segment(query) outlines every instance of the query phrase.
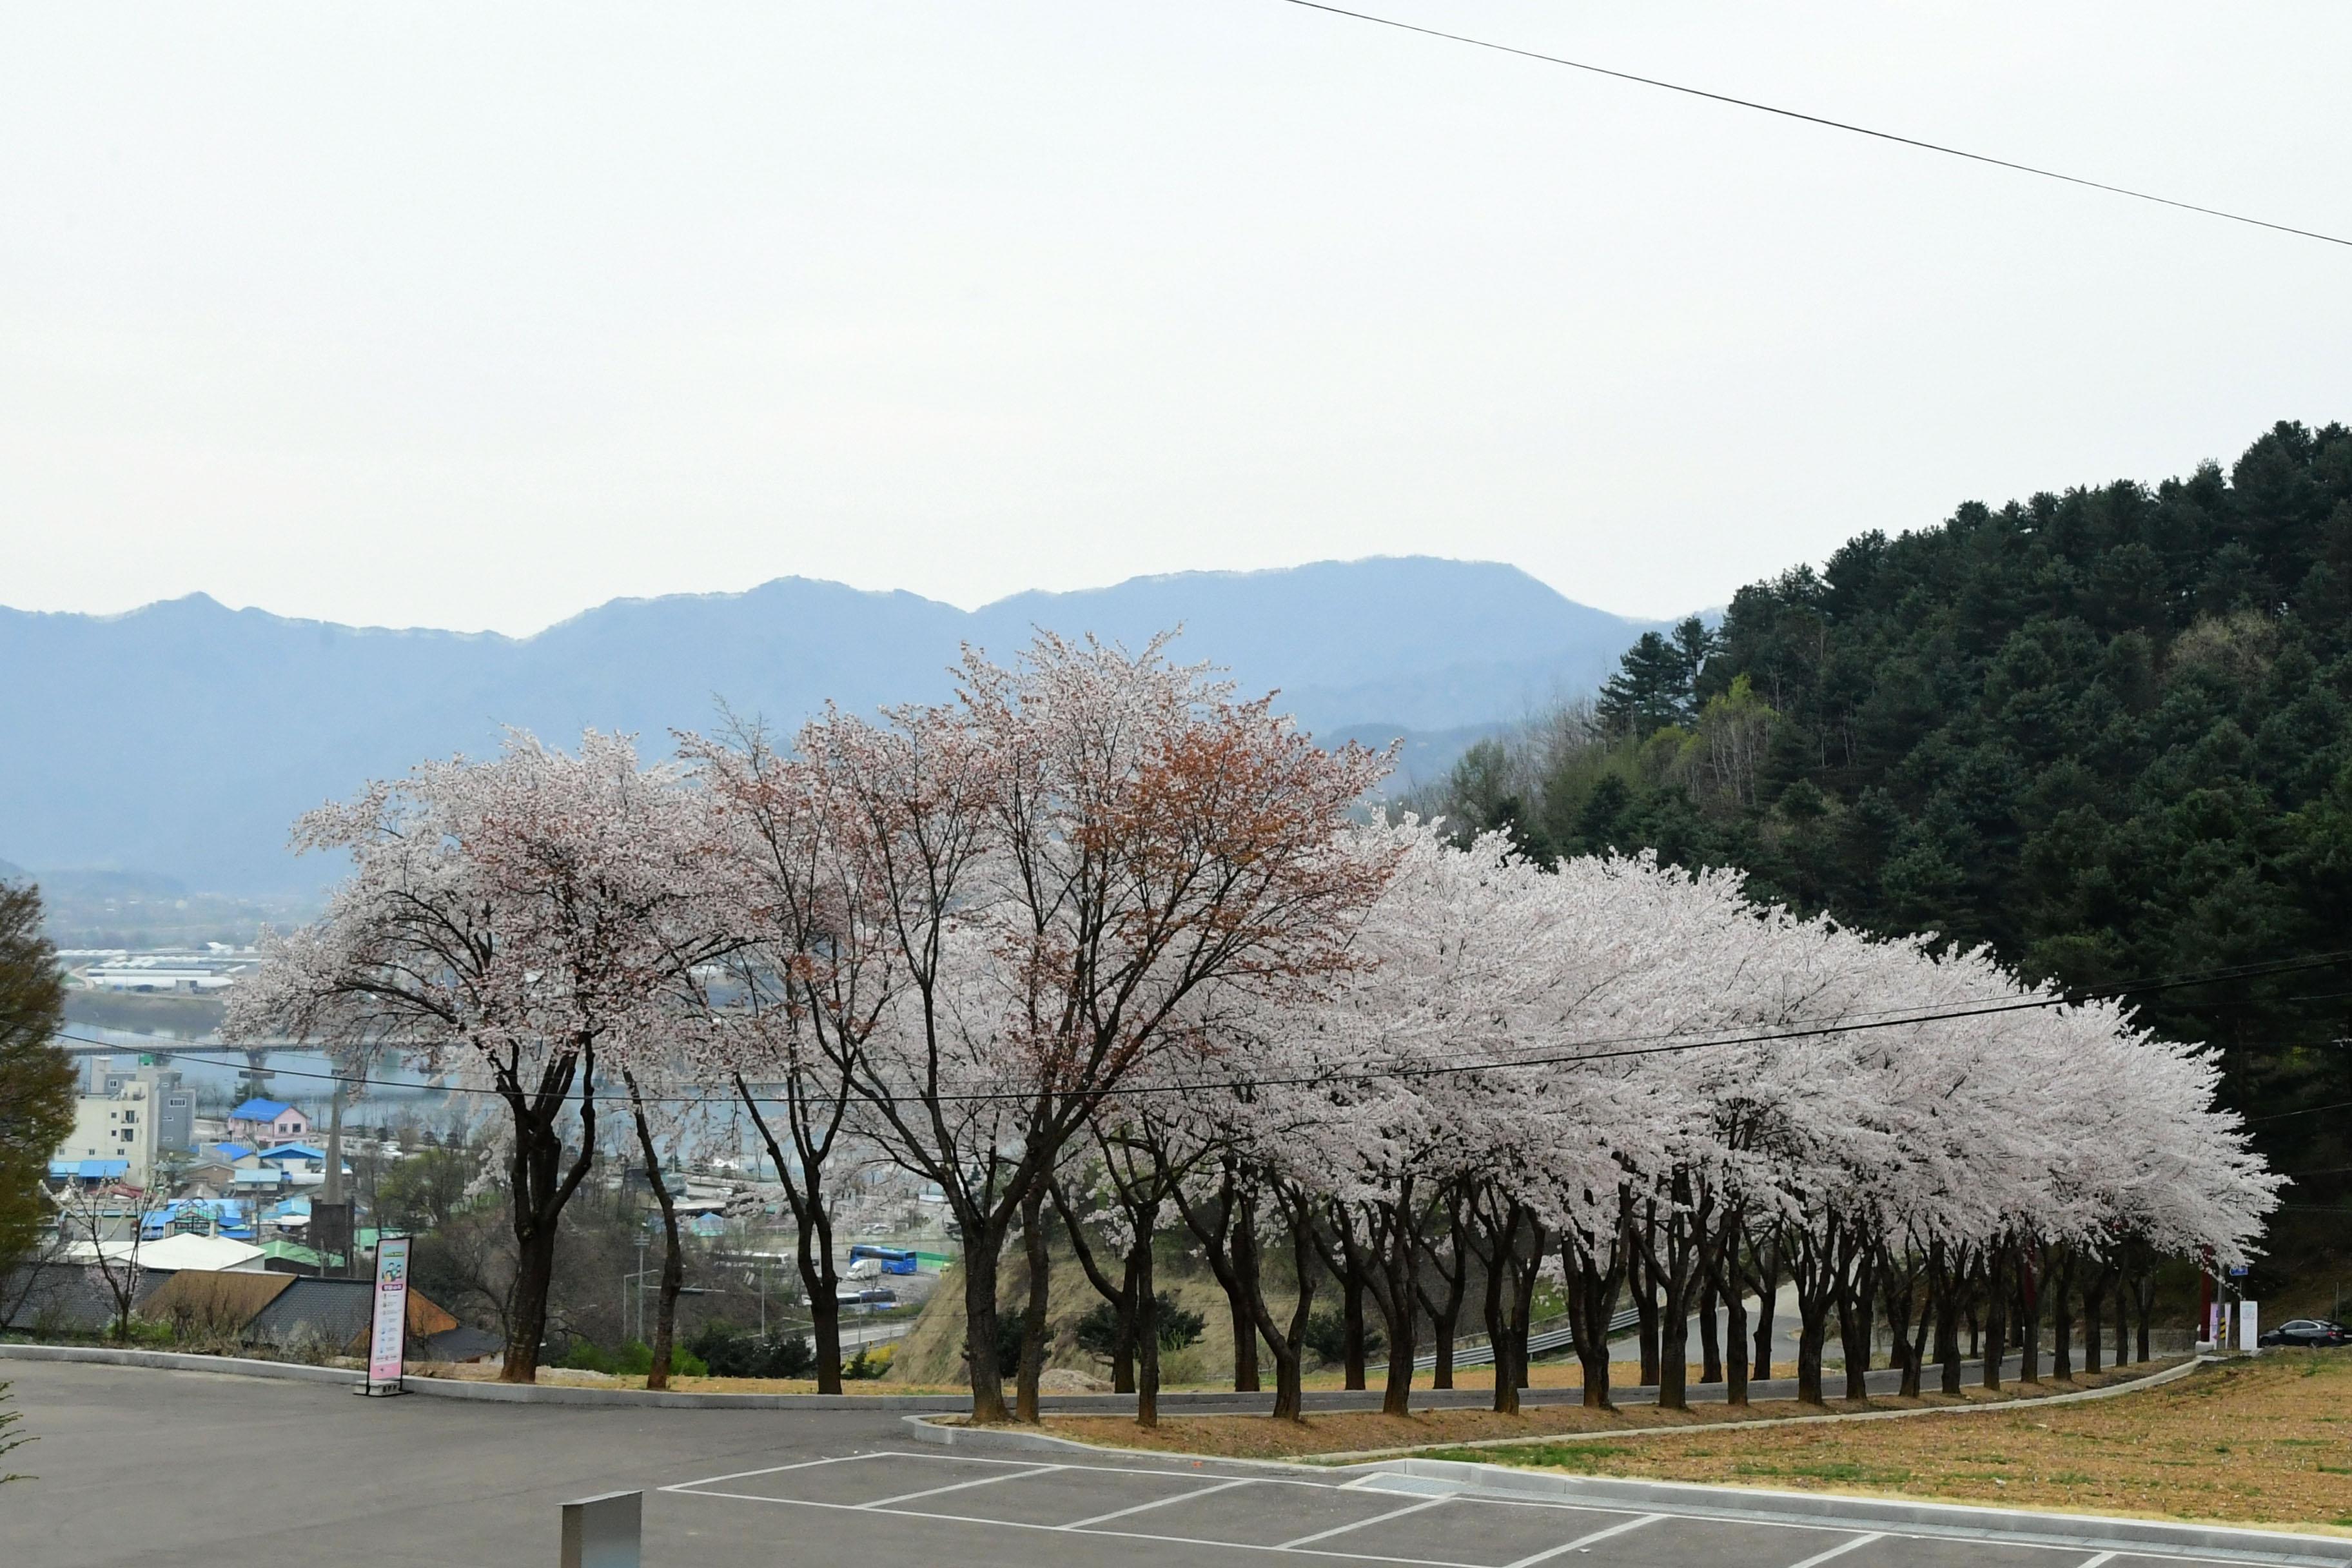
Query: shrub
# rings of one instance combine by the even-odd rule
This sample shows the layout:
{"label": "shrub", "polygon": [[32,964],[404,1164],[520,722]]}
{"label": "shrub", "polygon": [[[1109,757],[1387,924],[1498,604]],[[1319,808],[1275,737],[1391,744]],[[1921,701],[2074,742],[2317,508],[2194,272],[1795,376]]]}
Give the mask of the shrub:
{"label": "shrub", "polygon": [[[1157,1339],[1163,1352],[1176,1351],[1199,1342],[1206,1327],[1202,1314],[1182,1307],[1171,1294],[1161,1290],[1155,1293]],[[1118,1328],[1118,1314],[1110,1302],[1101,1301],[1079,1321],[1074,1333],[1078,1347],[1105,1361],[1113,1360]]]}
{"label": "shrub", "polygon": [[814,1351],[805,1336],[762,1337],[743,1332],[721,1319],[705,1324],[685,1342],[684,1352],[697,1358],[711,1376],[789,1379],[812,1376],[816,1363]]}
{"label": "shrub", "polygon": [[583,1338],[573,1342],[560,1364],[566,1368],[610,1374],[614,1369],[614,1359],[592,1342]]}
{"label": "shrub", "polygon": [[[1345,1360],[1346,1326],[1343,1314],[1337,1310],[1319,1310],[1310,1315],[1304,1341],[1305,1346],[1320,1363],[1336,1365]],[[1384,1333],[1368,1323],[1364,1331],[1364,1353],[1368,1359],[1378,1355],[1385,1346]]]}

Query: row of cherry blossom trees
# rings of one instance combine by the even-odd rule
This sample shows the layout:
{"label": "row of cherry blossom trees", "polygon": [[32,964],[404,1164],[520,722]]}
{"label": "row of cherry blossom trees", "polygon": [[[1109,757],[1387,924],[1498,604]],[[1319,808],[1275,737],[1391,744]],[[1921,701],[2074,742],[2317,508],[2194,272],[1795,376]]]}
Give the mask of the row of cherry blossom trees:
{"label": "row of cherry blossom trees", "polygon": [[[1333,1279],[1359,1331],[1369,1301],[1387,1331],[1389,1408],[1404,1408],[1423,1324],[1446,1351],[1474,1281],[1498,1352],[1497,1403],[1516,1403],[1529,1303],[1543,1277],[1565,1291],[1591,1401],[1608,1399],[1607,1322],[1630,1283],[1664,1403],[1683,1401],[1684,1323],[1719,1302],[1740,1347],[1745,1300],[1793,1278],[1803,1320],[1800,1382],[1817,1399],[1830,1319],[1847,1345],[1870,1343],[1874,1312],[1894,1321],[1916,1384],[1929,1335],[1953,1379],[1962,1302],[2043,1302],[2032,1282],[2166,1252],[2242,1256],[2273,1198],[2193,1052],[2144,1037],[2109,1004],[2062,1005],[1977,955],[1874,940],[1747,902],[1734,873],[1685,875],[1626,858],[1533,866],[1493,837],[1456,848],[1432,824],[1360,820],[1385,757],[1316,747],[1269,707],[1162,656],[1044,637],[1011,669],[968,654],[953,700],[863,718],[828,711],[781,749],[746,724],[649,768],[626,741],[591,734],[574,755],[517,736],[499,759],[433,763],[303,819],[298,846],[348,854],[353,868],[318,923],[270,942],[263,973],[232,1005],[233,1037],[310,1038],[360,1072],[391,1052],[503,1104],[518,1258],[504,1376],[534,1377],[561,1214],[625,1116],[662,1198],[656,1134],[689,1116],[736,1115],[763,1141],[795,1217],[824,1386],[839,1386],[833,1187],[853,1151],[873,1149],[940,1188],[964,1237],[963,1301],[976,1418],[1034,1417],[1046,1337],[1049,1237],[1066,1229],[1133,1354],[1140,1419],[1157,1418],[1154,1239],[1175,1230],[1198,1249],[1231,1300],[1238,1385],[1255,1387],[1261,1343],[1274,1363],[1277,1415],[1299,1413],[1304,1341],[1319,1279]],[[996,1357],[1003,1256],[1016,1237],[1026,1256],[1020,1368],[1008,1408]],[[665,1375],[678,1255],[673,1238],[655,1367]]]}
{"label": "row of cherry blossom trees", "polygon": [[[1499,1408],[1516,1407],[1529,1301],[1539,1276],[1561,1286],[1590,1404],[1609,1401],[1610,1325],[1622,1299],[1641,1315],[1646,1381],[1669,1407],[1686,1403],[1687,1326],[1727,1317],[1729,1398],[1747,1398],[1747,1302],[1796,1288],[1800,1398],[1821,1400],[1825,1343],[1844,1345],[1846,1393],[1858,1397],[1875,1333],[1892,1330],[1909,1392],[1933,1360],[1957,1389],[1960,1315],[1983,1310],[1990,1345],[2018,1341],[2036,1378],[2044,1312],[2069,1314],[2084,1270],[2095,1301],[2161,1255],[2245,1256],[2278,1187],[2213,1100],[2217,1069],[2198,1052],[2145,1036],[2117,1005],[2025,986],[1981,953],[1938,952],[1931,939],[1887,942],[1746,901],[1736,873],[1680,874],[1645,858],[1578,859],[1542,868],[1517,857],[1499,834],[1454,849],[1428,824],[1361,830],[1391,879],[1358,924],[1353,965],[1318,986],[1211,1023],[1229,1045],[1183,1064],[1198,1079],[1165,1100],[1124,1092],[1097,1117],[1102,1151],[1090,1175],[1139,1235],[1162,1186],[1274,1354],[1279,1411],[1297,1410],[1306,1292],[1285,1322],[1229,1237],[1274,1225],[1297,1245],[1289,1282],[1324,1274],[1373,1306],[1389,1346],[1385,1408],[1405,1410],[1423,1323],[1450,1341],[1466,1280],[1483,1277]],[[2071,1373],[2071,1316],[2060,1317],[2056,1350]]]}

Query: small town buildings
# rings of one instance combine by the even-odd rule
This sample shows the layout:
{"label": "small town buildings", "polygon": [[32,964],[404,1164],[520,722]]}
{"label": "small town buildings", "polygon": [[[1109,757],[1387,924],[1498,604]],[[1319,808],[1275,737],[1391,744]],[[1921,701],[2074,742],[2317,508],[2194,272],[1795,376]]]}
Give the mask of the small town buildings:
{"label": "small town buildings", "polygon": [[70,1161],[121,1160],[128,1165],[127,1181],[142,1188],[152,1184],[159,1150],[153,1100],[154,1084],[131,1079],[108,1095],[84,1094],[77,1097],[75,1125],[63,1144],[53,1152],[53,1158]]}
{"label": "small town buildings", "polygon": [[74,1191],[88,1194],[125,1183],[131,1167],[127,1160],[94,1158],[75,1159],[53,1158],[48,1162],[47,1177],[53,1192]]}
{"label": "small town buildings", "polygon": [[257,1240],[249,1205],[229,1199],[181,1197],[141,1215],[142,1239],[151,1243],[173,1235],[218,1236],[248,1243]]}
{"label": "small town buildings", "polygon": [[184,1082],[181,1072],[140,1058],[92,1058],[88,1093],[100,1097],[115,1097],[126,1084],[140,1082],[149,1085],[149,1102],[156,1125],[156,1142],[159,1152],[186,1153],[194,1148],[194,1094]]}
{"label": "small town buildings", "polygon": [[311,1124],[305,1112],[288,1103],[256,1097],[244,1101],[229,1112],[226,1130],[229,1137],[265,1148],[279,1143],[302,1141],[310,1135]]}

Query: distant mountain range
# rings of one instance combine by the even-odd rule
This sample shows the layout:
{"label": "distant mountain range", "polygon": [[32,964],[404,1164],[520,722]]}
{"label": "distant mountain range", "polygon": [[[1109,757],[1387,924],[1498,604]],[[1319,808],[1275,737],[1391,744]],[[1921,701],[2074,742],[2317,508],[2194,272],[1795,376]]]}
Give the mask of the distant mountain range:
{"label": "distant mountain range", "polygon": [[657,752],[672,728],[709,728],[720,703],[788,731],[830,699],[853,710],[946,695],[949,666],[963,641],[1009,658],[1038,626],[1139,644],[1181,622],[1177,657],[1224,665],[1246,693],[1279,688],[1280,704],[1321,739],[1406,740],[1406,782],[1444,770],[1470,742],[1559,698],[1592,689],[1646,623],[1575,604],[1512,566],[1414,557],[1320,563],[1288,570],[1144,576],[1099,591],[1020,594],[971,613],[914,595],[785,577],[743,593],[615,600],[528,637],[347,626],[227,608],[201,594],[110,616],[0,610],[0,853],[34,868],[115,868],[226,893],[291,891],[314,887],[337,868],[297,863],[282,847],[297,813],[432,755],[494,751],[506,725],[562,743],[587,727],[637,732]]}

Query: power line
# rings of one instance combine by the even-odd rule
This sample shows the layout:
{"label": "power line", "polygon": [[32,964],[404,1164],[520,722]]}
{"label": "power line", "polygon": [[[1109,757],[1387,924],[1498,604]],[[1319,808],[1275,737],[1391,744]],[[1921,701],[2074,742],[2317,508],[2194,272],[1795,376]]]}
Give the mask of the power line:
{"label": "power line", "polygon": [[2331,1110],[2352,1108],[2352,1101],[2341,1101],[2285,1111],[2248,1119],[2246,1124],[2251,1125]]}
{"label": "power line", "polygon": [[[1862,1020],[1680,1041],[1667,1037],[1618,1037],[1629,1040],[1668,1038],[1669,1043],[1630,1046],[1626,1048],[1431,1064],[1408,1062],[1349,1070],[1326,1070],[1293,1078],[1212,1079],[1122,1085],[1099,1092],[1103,1099],[1131,1099],[1142,1095],[1188,1094],[1218,1089],[1278,1088],[1375,1082],[1392,1078],[1429,1078],[1549,1066],[1569,1066],[1735,1046],[1775,1043],[2059,1006],[2077,1006],[2087,1001],[2312,971],[2352,963],[2352,949],[2305,958],[2239,965],[2106,987],[2085,988],[1997,1003],[1895,1016],[1864,1015]],[[352,1086],[419,1089],[497,1097],[499,1090],[471,1086],[423,1084],[291,1068],[267,1068],[274,1074]],[[936,1100],[945,1103],[1024,1102],[1038,1098],[1036,1089],[879,1097],[892,1103]],[[734,1103],[732,1094],[643,1095],[648,1104],[692,1105]],[[203,1056],[199,1050],[147,1049],[143,1053],[235,1068],[248,1064]],[[61,1032],[62,1037],[88,1044],[117,1044]]]}
{"label": "power line", "polygon": [[1737,107],[1948,156],[2337,246],[2352,247],[2352,239],[2294,226],[2022,163],[1735,96],[1331,5],[1319,0],[1283,0],[1299,7]]}

